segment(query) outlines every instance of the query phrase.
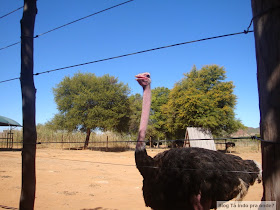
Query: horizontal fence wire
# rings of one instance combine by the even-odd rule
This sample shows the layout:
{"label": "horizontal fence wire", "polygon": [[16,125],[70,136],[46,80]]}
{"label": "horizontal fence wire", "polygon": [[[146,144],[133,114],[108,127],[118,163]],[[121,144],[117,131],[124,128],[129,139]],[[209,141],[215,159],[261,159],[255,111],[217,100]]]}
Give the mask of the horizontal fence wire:
{"label": "horizontal fence wire", "polygon": [[[264,141],[262,139],[256,136],[251,136],[249,137],[232,137],[218,138],[196,139],[184,139],[166,140],[151,140],[153,142],[168,142],[187,141],[200,141],[198,140],[205,141],[212,141],[212,140],[216,141],[233,140],[255,140]],[[84,141],[69,141],[65,140],[67,141],[48,141],[44,142],[40,141],[35,144],[67,144],[71,143],[75,144],[75,143],[79,144],[83,144],[86,142]],[[93,142],[95,141],[90,141],[89,144],[95,144],[114,143],[137,143],[137,140],[124,140],[110,141],[102,140],[104,141],[99,141]],[[150,142],[150,140],[142,140],[144,141],[138,141],[141,142]],[[2,140],[7,140],[7,138],[0,138],[0,143],[1,141]],[[12,142],[15,143],[24,143],[22,142]],[[266,142],[273,142],[271,141],[265,141]]]}
{"label": "horizontal fence wire", "polygon": [[275,144],[280,144],[280,142],[279,142],[268,140],[261,139],[260,137],[256,137],[257,140],[264,143]]}
{"label": "horizontal fence wire", "polygon": [[[158,169],[162,169],[165,167],[149,166],[137,166],[134,164],[124,164],[118,163],[102,162],[98,161],[82,160],[71,159],[61,158],[44,157],[36,156],[39,158],[53,159],[54,160],[68,161],[84,163],[88,163],[105,165],[114,166],[132,167],[145,168]],[[214,172],[216,171],[217,172],[221,170],[207,170],[201,169],[187,168],[169,167],[167,168],[169,169],[189,171],[201,171]],[[222,172],[229,173],[240,173],[255,174],[259,174],[259,172],[245,171],[236,170],[232,171],[227,170],[223,170]]]}
{"label": "horizontal fence wire", "polygon": [[[205,38],[200,39],[196,40],[188,41],[180,43],[173,44],[150,49],[143,50],[126,54],[101,59],[73,65],[67,66],[49,70],[44,71],[35,73],[32,75],[36,76],[50,73],[67,69],[83,66],[101,62],[103,62],[118,59],[126,57],[154,51],[162,50],[165,49],[180,46],[190,44],[198,42],[206,41],[216,39],[233,36],[250,33],[254,32],[253,31],[249,31],[243,30],[245,31],[234,33],[221,35]],[[5,80],[0,81],[0,83],[10,82],[11,81],[16,80],[20,80],[20,77],[14,77],[16,78],[12,78]]]}
{"label": "horizontal fence wire", "polygon": [[[168,169],[176,170],[191,171],[201,171],[212,172],[216,172],[221,171],[227,173],[237,173],[254,174],[258,174],[261,172],[247,171],[242,171],[236,170],[232,171],[226,170],[210,170],[200,169],[188,168],[168,167]],[[139,168],[151,168],[158,169],[162,169],[165,167],[149,166],[136,166]]]}
{"label": "horizontal fence wire", "polygon": [[[95,12],[91,14],[75,20],[70,22],[57,27],[49,30],[40,34],[38,34],[30,38],[37,38],[49,33],[65,27],[73,24],[74,23],[78,22],[85,19],[96,15],[112,9],[123,5],[133,1],[135,0],[130,0],[125,2],[124,2],[110,7],[97,12]],[[21,43],[21,41],[17,41],[19,42],[16,42],[0,48],[0,51],[8,48]],[[0,18],[0,19],[22,8],[24,7],[21,7],[1,17]]]}
{"label": "horizontal fence wire", "polygon": [[4,15],[0,16],[0,20],[1,19],[8,16],[9,15],[10,15],[15,12],[23,8],[23,6],[20,7]]}
{"label": "horizontal fence wire", "polygon": [[[65,69],[88,64],[124,57],[128,56],[147,52],[166,48],[202,41],[230,36],[241,34],[246,34],[254,31],[250,31],[249,28],[251,27],[253,19],[261,16],[275,9],[279,9],[279,7],[271,8],[268,10],[253,17],[247,29],[242,32],[213,37],[186,42],[157,48],[146,50],[141,51],[109,58],[90,62],[71,66],[60,68],[34,74],[35,76],[37,75]],[[231,140],[257,140],[261,142],[275,144],[280,144],[279,142],[275,142],[270,140],[265,140],[255,136],[249,137],[237,137],[223,138],[201,139],[187,139],[165,140],[153,140],[153,142],[165,142],[188,141],[196,141],[201,140],[205,141],[212,140],[218,141]],[[112,165],[122,166],[137,167],[133,164],[127,165],[129,164],[120,164],[101,162],[87,161],[64,159],[55,158],[55,159],[69,161],[83,162],[87,162],[99,164]],[[52,141],[48,142],[44,142],[40,141],[35,144],[58,144],[56,143],[65,144],[83,144],[86,142],[75,141],[69,142],[65,141],[55,142]],[[127,141],[113,141],[93,142],[89,142],[89,144],[95,144],[118,143],[135,143],[138,141],[132,140]],[[41,34],[35,36],[34,38],[36,38],[43,35],[76,22],[85,18],[85,17],[80,19],[64,25],[51,30]],[[188,168],[178,168],[174,167],[169,169],[177,169],[191,171],[201,170],[206,171],[219,171],[217,170],[208,170]],[[229,171],[223,170],[223,172],[232,173],[258,173],[260,172],[240,171]],[[2,50],[20,43],[21,42],[16,42],[18,43],[11,44],[5,47],[0,48]],[[153,166],[137,166],[140,167],[159,169],[159,167]],[[18,79],[20,78],[14,78],[6,80],[0,82],[1,83]],[[0,19],[22,8],[21,7],[12,12],[0,17]],[[24,142],[12,142],[15,144],[21,144]],[[148,139],[142,142],[150,142]],[[121,4],[124,4],[132,1],[128,1]],[[88,17],[93,15],[89,15]],[[1,143],[5,143],[4,141]],[[23,143],[26,144],[28,143]]]}
{"label": "horizontal fence wire", "polygon": [[128,0],[128,1],[118,4],[102,10],[83,17],[70,22],[57,27],[42,33],[35,36],[32,38],[37,38],[41,36],[54,31],[70,25],[74,23],[78,22],[85,19],[96,15],[112,9],[123,5],[131,2],[135,0]]}
{"label": "horizontal fence wire", "polygon": [[81,162],[96,164],[106,165],[115,166],[134,167],[142,168],[161,169],[165,169],[163,168],[175,170],[192,171],[199,171],[214,172],[218,172],[220,171],[226,173],[237,173],[254,174],[259,174],[259,172],[251,171],[230,170],[212,170],[192,168],[187,168],[171,167],[167,167],[149,166],[138,166],[134,164],[126,164],[116,163],[104,162],[96,161],[84,160],[80,160],[61,158],[43,157],[41,158],[43,158],[66,161]]}
{"label": "horizontal fence wire", "polygon": [[[80,160],[61,158],[57,158],[41,157],[44,158],[59,160],[66,161],[82,162],[86,162],[96,164],[108,165],[113,166],[135,167],[141,168],[162,169],[163,169],[163,167],[153,166],[137,166],[134,164],[123,164],[106,162],[102,162],[86,160]],[[202,139],[187,139],[165,140],[153,140],[153,142],[166,142],[185,141],[189,141],[206,140],[204,141],[213,140],[217,141],[232,140],[263,140],[260,138],[255,136],[251,136],[249,137],[228,137],[224,138]],[[221,170],[212,170],[192,168],[169,167],[168,169],[174,170],[191,171],[200,171],[213,172],[217,172]],[[37,144],[75,144],[75,143],[79,144],[83,144],[86,142],[82,141],[61,141],[57,142],[51,141],[49,142],[37,142]],[[111,141],[93,142],[89,142],[89,144],[93,144],[124,143],[135,143],[138,141],[134,140],[129,140],[125,141]],[[221,171],[224,173],[238,173],[255,174],[259,174],[259,172],[252,171],[226,170]],[[144,142],[149,143],[150,141],[148,140],[144,140],[146,141],[141,141]],[[13,142],[14,144],[19,143],[24,143],[22,142]],[[224,143],[219,143],[222,144],[226,144]]]}

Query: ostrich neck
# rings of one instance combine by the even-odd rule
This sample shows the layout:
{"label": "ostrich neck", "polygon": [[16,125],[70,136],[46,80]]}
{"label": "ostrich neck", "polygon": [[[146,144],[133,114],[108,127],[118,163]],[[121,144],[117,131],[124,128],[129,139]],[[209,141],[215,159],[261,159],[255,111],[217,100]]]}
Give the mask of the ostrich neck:
{"label": "ostrich neck", "polygon": [[143,95],[142,110],[140,124],[138,137],[136,146],[136,150],[141,150],[145,149],[145,142],[144,142],[149,118],[151,102],[151,89],[149,84],[148,86],[144,87],[143,90]]}

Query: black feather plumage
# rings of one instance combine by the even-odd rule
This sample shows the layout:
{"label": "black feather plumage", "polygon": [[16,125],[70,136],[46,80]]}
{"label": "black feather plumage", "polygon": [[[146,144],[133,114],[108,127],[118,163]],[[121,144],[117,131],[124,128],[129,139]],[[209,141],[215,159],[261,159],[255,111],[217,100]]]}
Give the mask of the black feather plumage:
{"label": "black feather plumage", "polygon": [[148,156],[146,150],[135,152],[135,156],[137,167],[143,177],[143,194],[146,205],[154,209],[192,209],[191,198],[201,193],[201,203],[210,200],[212,203],[211,208],[216,207],[216,201],[226,201],[235,198],[241,193],[240,198],[246,193],[250,185],[252,185],[259,176],[260,170],[254,161],[248,160],[244,160],[237,156],[222,153],[222,152],[199,148],[176,148],[161,153],[152,158]]}

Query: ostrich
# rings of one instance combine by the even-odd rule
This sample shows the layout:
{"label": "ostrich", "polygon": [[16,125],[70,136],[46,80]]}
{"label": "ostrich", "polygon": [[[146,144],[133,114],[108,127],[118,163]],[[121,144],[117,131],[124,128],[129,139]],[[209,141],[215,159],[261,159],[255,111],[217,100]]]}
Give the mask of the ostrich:
{"label": "ostrich", "polygon": [[250,185],[253,185],[256,180],[261,181],[261,168],[254,160],[244,160],[239,157],[221,152],[198,148],[175,148],[158,154],[153,158],[148,155],[145,146],[145,135],[148,122],[151,100],[151,88],[150,86],[151,80],[149,72],[136,75],[136,79],[143,88],[143,94],[142,111],[138,137],[135,152],[135,159],[136,165],[143,178],[143,195],[146,205],[156,210],[184,209],[199,210],[216,208],[216,201],[227,201],[235,198],[240,201],[246,194]]}

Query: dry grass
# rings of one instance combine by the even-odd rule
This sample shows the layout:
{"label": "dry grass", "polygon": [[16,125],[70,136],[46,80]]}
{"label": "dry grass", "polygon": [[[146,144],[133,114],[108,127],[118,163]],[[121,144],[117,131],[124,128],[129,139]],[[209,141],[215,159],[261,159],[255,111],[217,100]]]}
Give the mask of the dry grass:
{"label": "dry grass", "polygon": [[[46,148],[57,149],[82,149],[86,138],[86,134],[81,132],[71,132],[61,131],[55,132],[46,128],[45,126],[37,126],[37,142],[39,143],[37,146],[38,149]],[[89,145],[88,149],[95,150],[112,152],[121,151],[126,151],[135,148],[135,139],[127,135],[122,135],[112,132],[107,132],[99,134],[92,131],[90,138]],[[237,152],[261,152],[260,142],[256,140],[242,139],[244,140],[231,140],[235,143],[235,147],[228,150],[234,153]],[[8,145],[8,147],[12,147],[16,149],[22,147],[22,130],[13,130],[13,145],[11,145],[11,141]],[[7,148],[7,139],[0,139],[0,148]],[[225,150],[225,144],[216,144],[217,150]],[[159,148],[166,148],[168,144],[164,142]],[[5,133],[0,134],[0,138],[6,138],[7,134]],[[224,143],[224,141],[214,141],[217,143]]]}
{"label": "dry grass", "polygon": [[[243,140],[238,140],[230,141],[235,143],[235,147],[231,148],[229,148],[229,151],[233,153],[244,153],[248,152],[252,153],[256,152],[261,152],[261,146],[260,142],[256,140],[242,139]],[[216,144],[217,150],[225,150],[225,144]]]}
{"label": "dry grass", "polygon": [[[37,144],[38,142],[37,148],[40,149],[44,148],[59,149],[80,149],[84,147],[84,143],[86,138],[86,134],[82,132],[71,132],[61,131],[55,132],[39,126],[37,129]],[[130,140],[129,136],[119,134],[112,132],[107,132],[99,134],[92,132],[90,136],[89,145],[89,149],[95,150],[108,151],[118,151],[116,150],[124,151],[131,148],[132,144],[134,148],[134,143],[127,142]],[[4,138],[0,140],[0,148],[22,148],[22,131],[18,130],[13,130],[13,144],[12,140],[8,140],[8,145],[7,142],[7,133],[1,133],[0,138]]]}

